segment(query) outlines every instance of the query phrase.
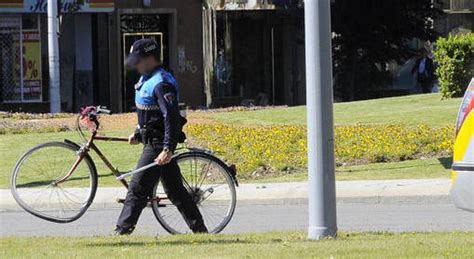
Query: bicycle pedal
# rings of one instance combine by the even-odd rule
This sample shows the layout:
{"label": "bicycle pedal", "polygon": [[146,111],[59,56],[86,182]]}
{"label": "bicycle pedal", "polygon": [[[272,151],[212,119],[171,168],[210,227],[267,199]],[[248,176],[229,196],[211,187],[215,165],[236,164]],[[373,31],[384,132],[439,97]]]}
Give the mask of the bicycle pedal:
{"label": "bicycle pedal", "polygon": [[118,198],[116,200],[117,203],[124,204],[125,200],[126,199]]}

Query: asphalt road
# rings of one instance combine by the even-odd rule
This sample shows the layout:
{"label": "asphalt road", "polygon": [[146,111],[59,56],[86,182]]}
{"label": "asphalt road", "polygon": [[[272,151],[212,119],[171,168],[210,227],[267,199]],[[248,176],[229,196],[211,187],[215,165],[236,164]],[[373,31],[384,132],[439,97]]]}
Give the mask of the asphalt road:
{"label": "asphalt road", "polygon": [[[376,203],[372,201],[348,201],[338,202],[338,226],[340,230],[347,231],[439,231],[474,230],[474,214],[456,209],[449,200],[442,199],[431,201],[388,201],[381,203]],[[120,211],[119,205],[108,208],[92,208],[81,218],[73,223],[65,224],[51,223],[37,218],[23,211],[16,210],[0,211],[0,236],[9,236],[13,235],[26,236],[86,236],[111,234]],[[307,209],[306,200],[294,199],[293,200],[275,201],[268,200],[262,201],[246,201],[238,203],[234,217],[224,232],[231,233],[288,230],[307,230]],[[164,230],[159,226],[150,209],[146,209],[141,217],[135,233],[143,235],[150,235],[165,234]]]}

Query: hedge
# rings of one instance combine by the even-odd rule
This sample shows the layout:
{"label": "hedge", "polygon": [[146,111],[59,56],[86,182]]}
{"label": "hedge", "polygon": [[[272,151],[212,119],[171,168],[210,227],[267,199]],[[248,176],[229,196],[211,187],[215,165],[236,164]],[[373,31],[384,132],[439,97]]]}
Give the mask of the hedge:
{"label": "hedge", "polygon": [[434,53],[435,61],[437,65],[436,74],[439,80],[440,90],[445,98],[460,97],[464,94],[468,84],[474,75],[474,33],[465,33],[467,34],[455,35],[450,35],[446,38],[439,38],[436,43],[436,49]]}

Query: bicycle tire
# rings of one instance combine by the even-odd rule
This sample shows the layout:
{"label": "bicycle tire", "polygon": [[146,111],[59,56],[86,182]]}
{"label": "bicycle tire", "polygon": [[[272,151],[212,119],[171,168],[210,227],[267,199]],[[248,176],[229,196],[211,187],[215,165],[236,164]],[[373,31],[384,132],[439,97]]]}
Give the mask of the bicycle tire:
{"label": "bicycle tire", "polygon": [[21,198],[18,192],[17,181],[18,175],[23,165],[31,155],[40,150],[53,147],[61,149],[62,148],[66,149],[70,152],[72,151],[78,153],[79,149],[79,146],[73,143],[57,142],[47,142],[34,147],[27,151],[22,156],[17,162],[14,168],[10,183],[12,195],[19,206],[29,213],[35,216],[45,220],[57,223],[67,223],[75,221],[84,214],[93,202],[97,189],[98,178],[96,168],[94,163],[90,156],[86,154],[81,162],[82,164],[85,160],[90,177],[90,189],[84,202],[84,203],[77,212],[72,216],[61,218],[63,217],[54,217],[43,212],[34,209]]}
{"label": "bicycle tire", "polygon": [[[215,228],[209,229],[209,233],[218,233],[222,231],[229,223],[232,218],[235,211],[237,197],[236,196],[235,181],[230,168],[223,161],[216,157],[207,153],[198,151],[191,151],[189,152],[181,153],[177,155],[174,159],[176,159],[178,164],[182,160],[193,158],[206,159],[213,163],[221,169],[220,172],[224,176],[232,198],[226,215],[222,220]],[[166,221],[161,213],[160,208],[166,207],[160,204],[160,200],[154,199],[151,203],[153,212],[160,225],[170,234],[183,234],[191,232],[189,231],[180,231],[173,227]],[[153,193],[156,194],[160,182],[156,182]],[[198,208],[202,211],[199,205]],[[181,214],[176,216],[181,217]]]}

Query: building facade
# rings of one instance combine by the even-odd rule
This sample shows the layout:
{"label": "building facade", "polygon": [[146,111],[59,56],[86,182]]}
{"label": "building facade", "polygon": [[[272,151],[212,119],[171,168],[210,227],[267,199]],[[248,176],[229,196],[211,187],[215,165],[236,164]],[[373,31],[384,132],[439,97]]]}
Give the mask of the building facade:
{"label": "building facade", "polygon": [[[0,110],[49,111],[48,72],[47,20],[46,13],[47,9],[46,0],[1,0],[0,6]],[[89,90],[93,85],[94,52],[93,48],[95,37],[94,24],[99,16],[106,15],[114,10],[114,4],[112,0],[91,0],[81,5],[66,0],[62,2],[59,8],[62,14],[60,35],[61,49],[61,94],[64,110],[71,110],[75,104],[88,102],[87,98],[93,94]]]}
{"label": "building facade", "polygon": [[[133,86],[139,76],[124,66],[124,60],[134,40],[142,38],[154,38],[160,43],[163,64],[174,73],[180,85],[180,101],[191,107],[218,107],[234,105],[300,105],[305,103],[304,19],[303,0],[189,0],[185,1],[169,0],[61,0],[60,53],[61,83],[61,98],[63,111],[76,112],[83,106],[95,104],[107,105],[116,113],[134,110]],[[47,112],[49,108],[46,0],[0,0],[0,110]],[[436,21],[436,26],[442,35],[474,29],[474,0],[442,0],[443,8],[448,15]],[[410,93],[413,81],[407,65],[406,76],[400,76],[403,80],[395,80],[393,87]]]}
{"label": "building facade", "polygon": [[231,0],[225,1],[207,0],[205,6],[203,26],[204,30],[204,64],[206,101],[209,106],[217,107],[233,105],[296,105],[305,103],[304,42],[304,25],[303,2],[299,0],[263,1],[241,1]]}
{"label": "building facade", "polygon": [[446,35],[450,33],[460,33],[468,31],[470,32],[474,31],[474,0],[441,0],[443,10],[447,15],[436,22],[437,30],[443,35]]}
{"label": "building facade", "polygon": [[[61,99],[63,111],[74,112],[84,105],[98,104],[107,105],[116,113],[134,110],[133,86],[139,76],[124,66],[124,60],[133,41],[142,38],[155,38],[161,45],[163,64],[173,72],[180,85],[180,101],[194,108],[203,106],[212,107],[245,104],[304,104],[304,50],[302,1],[286,0],[245,0],[208,1],[194,0],[183,1],[165,0],[91,0],[87,1],[61,0],[61,23],[59,31],[61,81]],[[0,41],[2,60],[0,66],[0,110],[15,110],[45,112],[49,110],[47,33],[46,0],[1,0],[0,5]]]}
{"label": "building facade", "polygon": [[[134,40],[145,37],[156,39],[161,45],[162,58],[163,64],[175,74],[181,86],[181,101],[195,107],[206,104],[203,89],[202,20],[202,2],[198,0],[179,1],[167,0],[158,1],[134,0],[92,0],[79,2],[75,0],[61,0],[60,5],[61,16],[59,29],[61,92],[62,111],[75,112],[85,105],[99,104],[109,106],[114,112],[123,112],[133,110],[134,106],[133,97],[134,91],[133,86],[139,75],[124,67],[124,60]],[[47,27],[47,0],[1,0],[0,8],[0,110],[45,112],[49,111]]]}
{"label": "building facade", "polygon": [[124,64],[124,59],[134,41],[141,38],[154,38],[162,47],[162,62],[175,76],[180,86],[180,101],[192,107],[197,107],[205,104],[205,96],[203,90],[202,15],[202,1],[198,0],[179,1],[169,0],[153,1],[139,0],[115,1],[115,11],[109,15],[108,22],[103,27],[108,30],[108,40],[104,39],[108,44],[108,56],[100,59],[104,62],[103,69],[99,74],[106,74],[107,67],[110,75],[104,78],[103,82],[98,83],[109,86],[109,101],[111,108],[116,111],[128,111],[134,108],[134,90],[133,86],[138,79],[138,75],[134,72],[127,70]]}

